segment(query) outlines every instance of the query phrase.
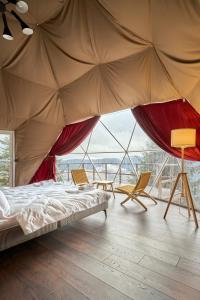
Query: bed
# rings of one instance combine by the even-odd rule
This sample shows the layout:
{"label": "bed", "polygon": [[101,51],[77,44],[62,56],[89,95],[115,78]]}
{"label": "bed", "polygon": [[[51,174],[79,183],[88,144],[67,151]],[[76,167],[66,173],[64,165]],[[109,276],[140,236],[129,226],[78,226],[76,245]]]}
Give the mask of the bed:
{"label": "bed", "polygon": [[24,242],[42,235],[49,232],[95,213],[102,211],[106,211],[108,207],[108,202],[110,195],[106,192],[102,190],[92,189],[91,187],[87,190],[79,191],[74,187],[70,185],[62,184],[51,181],[44,181],[34,184],[11,188],[4,187],[0,189],[0,251],[1,251]]}

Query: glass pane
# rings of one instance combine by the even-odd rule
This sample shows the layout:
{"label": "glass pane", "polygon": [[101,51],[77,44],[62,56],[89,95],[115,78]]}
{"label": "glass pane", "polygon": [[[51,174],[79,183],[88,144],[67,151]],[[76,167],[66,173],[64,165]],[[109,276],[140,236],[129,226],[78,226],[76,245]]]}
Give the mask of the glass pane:
{"label": "glass pane", "polygon": [[129,151],[134,151],[151,150],[158,149],[159,151],[159,148],[146,134],[138,124],[137,123],[135,130],[129,147]]}
{"label": "glass pane", "polygon": [[[94,180],[102,179],[103,180],[114,180],[115,176],[118,171],[121,162],[124,155],[124,153],[102,153],[98,154],[88,154],[88,156],[83,162],[88,164],[87,165],[88,176]],[[91,162],[89,161],[88,157],[90,158]]]}
{"label": "glass pane", "polygon": [[143,172],[151,171],[152,173],[150,180],[150,184],[148,185],[152,185],[159,173],[164,160],[166,156],[166,154],[164,151],[160,150],[156,151],[148,151],[132,153],[130,154],[129,152],[129,155],[134,166],[138,175],[139,175]]}
{"label": "glass pane", "polygon": [[131,136],[131,134],[135,124],[135,120],[131,111],[132,110],[123,110],[125,111],[120,111],[115,113],[102,116],[101,120],[106,127],[110,130],[115,137],[125,149],[126,149],[129,143]]}
{"label": "glass pane", "polygon": [[84,141],[83,141],[81,145],[83,149],[82,152],[84,150],[85,152],[88,146],[88,142],[89,144],[91,134],[93,134],[93,131],[90,135],[89,133],[89,137],[88,135]]}
{"label": "glass pane", "polygon": [[[179,172],[180,172],[179,161],[178,159],[172,156],[168,155],[168,159],[160,173],[160,175],[158,179],[157,180],[154,191],[155,193],[154,195],[159,198],[163,199],[168,200],[172,191],[176,179]],[[173,201],[177,203],[180,199],[181,186],[179,184],[176,191]]]}
{"label": "glass pane", "polygon": [[125,183],[135,184],[135,183],[137,180],[137,173],[136,175],[134,164],[132,163],[131,156],[130,158],[127,154],[124,158],[119,171],[116,178],[116,182],[118,182],[120,184],[127,184]]}
{"label": "glass pane", "polygon": [[93,132],[88,150],[88,153],[104,152],[122,152],[123,150],[123,149],[119,144],[113,137],[100,122],[96,125],[94,132],[93,130]]}
{"label": "glass pane", "polygon": [[185,169],[188,174],[188,178],[192,195],[194,202],[196,208],[200,210],[200,172],[200,162],[190,161],[185,161]]}
{"label": "glass pane", "polygon": [[74,155],[75,153],[79,154],[82,153],[80,154],[84,153],[84,151],[82,147],[81,146],[83,145],[79,146],[73,151]]}
{"label": "glass pane", "polygon": [[8,186],[12,184],[12,165],[13,164],[12,157],[12,136],[9,134],[0,133],[0,186]]}
{"label": "glass pane", "polygon": [[84,154],[72,154],[74,153],[64,156],[57,156],[56,159],[56,176],[57,181],[66,182],[70,181],[71,182],[72,182],[71,171],[73,169],[77,169],[83,166],[80,164],[82,163],[84,156]]}

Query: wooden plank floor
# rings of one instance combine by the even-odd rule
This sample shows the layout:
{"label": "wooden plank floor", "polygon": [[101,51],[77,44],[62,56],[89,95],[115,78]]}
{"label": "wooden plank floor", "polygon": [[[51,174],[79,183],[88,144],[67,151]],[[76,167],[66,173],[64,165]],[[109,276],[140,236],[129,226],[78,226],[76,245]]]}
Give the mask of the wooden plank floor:
{"label": "wooden plank floor", "polygon": [[188,221],[187,212],[184,208],[171,207],[166,222],[162,219],[166,204],[161,202],[156,207],[148,200],[142,199],[148,204],[148,211],[144,212],[141,208],[131,202],[122,208],[119,203],[123,196],[118,194],[115,200],[111,199],[109,204],[108,217],[106,221],[103,212],[94,215],[49,234],[0,253],[0,300],[18,300],[41,299],[54,300],[59,299],[72,300],[93,299],[97,300],[112,299],[116,300],[131,299],[147,300],[171,299],[200,300],[200,229],[196,231],[193,221]]}

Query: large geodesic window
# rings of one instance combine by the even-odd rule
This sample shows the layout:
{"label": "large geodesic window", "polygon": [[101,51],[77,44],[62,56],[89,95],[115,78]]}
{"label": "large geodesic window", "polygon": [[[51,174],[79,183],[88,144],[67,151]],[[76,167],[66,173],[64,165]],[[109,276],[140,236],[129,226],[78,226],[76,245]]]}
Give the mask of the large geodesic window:
{"label": "large geodesic window", "polygon": [[[171,156],[156,145],[144,132],[134,118],[130,110],[126,110],[104,115],[103,115],[90,135],[85,139],[83,143],[70,154],[61,157],[57,157],[57,176],[58,180],[67,181],[72,181],[70,170],[84,167],[90,180],[100,179],[113,180],[115,186],[125,183],[135,183],[141,172],[148,171],[152,172],[149,188],[152,195],[164,200],[168,200],[170,194],[178,172],[180,171],[180,160]],[[186,162],[186,168],[190,175],[192,191],[197,206],[200,208],[200,200],[198,200],[200,177],[200,173],[197,162]],[[179,201],[178,194],[174,201]],[[180,186],[177,195],[181,188]]]}

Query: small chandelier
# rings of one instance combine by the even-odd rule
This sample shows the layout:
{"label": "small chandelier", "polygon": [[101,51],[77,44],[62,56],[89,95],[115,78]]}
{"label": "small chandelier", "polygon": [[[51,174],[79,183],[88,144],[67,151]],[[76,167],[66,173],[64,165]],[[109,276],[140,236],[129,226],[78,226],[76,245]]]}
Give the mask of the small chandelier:
{"label": "small chandelier", "polygon": [[32,35],[33,33],[33,29],[28,26],[18,15],[15,11],[11,10],[7,10],[6,6],[9,4],[14,4],[16,8],[16,9],[19,13],[24,14],[28,12],[28,6],[26,2],[25,1],[11,0],[0,0],[0,12],[2,15],[3,22],[4,26],[3,34],[3,38],[7,40],[13,40],[13,36],[8,26],[6,15],[6,13],[8,13],[12,15],[20,24],[22,29],[23,34],[28,35]]}

